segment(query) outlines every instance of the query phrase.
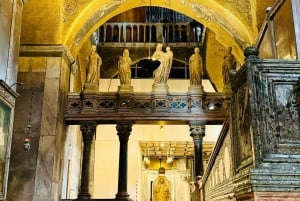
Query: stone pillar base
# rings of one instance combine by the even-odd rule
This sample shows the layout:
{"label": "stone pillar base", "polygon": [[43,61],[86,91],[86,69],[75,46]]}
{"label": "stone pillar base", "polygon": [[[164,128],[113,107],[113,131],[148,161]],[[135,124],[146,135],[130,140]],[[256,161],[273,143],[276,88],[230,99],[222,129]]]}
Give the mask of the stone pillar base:
{"label": "stone pillar base", "polygon": [[120,85],[122,86],[118,86],[118,93],[132,94],[133,92],[133,86],[127,85]]}
{"label": "stone pillar base", "polygon": [[84,84],[84,88],[83,92],[86,93],[94,93],[99,91],[99,86],[95,84],[84,83],[86,84]]}
{"label": "stone pillar base", "polygon": [[205,94],[204,90],[202,85],[190,85],[188,89],[188,94],[190,98],[190,107],[191,113],[198,113],[203,112],[204,108],[203,98]]}
{"label": "stone pillar base", "polygon": [[203,86],[201,85],[190,85],[188,88],[188,94],[192,94],[197,95],[203,94],[205,93],[203,89]]}
{"label": "stone pillar base", "polygon": [[78,196],[78,198],[76,199],[81,200],[90,200],[91,195],[88,193],[79,193]]}
{"label": "stone pillar base", "polygon": [[167,83],[154,83],[152,86],[152,92],[154,95],[158,94],[156,95],[168,94],[169,90],[168,92],[169,87],[168,87]]}

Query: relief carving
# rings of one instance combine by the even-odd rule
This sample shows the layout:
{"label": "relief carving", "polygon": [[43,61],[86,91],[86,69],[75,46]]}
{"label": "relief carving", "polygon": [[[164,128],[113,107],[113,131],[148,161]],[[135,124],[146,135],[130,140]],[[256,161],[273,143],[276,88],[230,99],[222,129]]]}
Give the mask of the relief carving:
{"label": "relief carving", "polygon": [[238,111],[240,122],[239,120],[238,127],[238,137],[237,135],[238,141],[238,151],[239,155],[238,157],[240,161],[238,162],[242,163],[244,161],[248,160],[252,155],[251,137],[250,126],[250,118],[249,95],[249,91],[248,86],[244,85],[243,87],[239,89],[238,96]]}
{"label": "relief carving", "polygon": [[[91,0],[65,0],[64,3],[64,18],[65,22],[69,21],[71,17],[75,16],[80,8],[85,4]],[[117,0],[110,2],[103,5],[100,9],[98,13],[102,16],[109,13],[112,9],[114,7],[121,4],[122,3],[127,0]]]}
{"label": "relief carving", "polygon": [[[271,120],[270,124],[270,128],[274,131],[276,137],[278,137],[278,143],[283,144],[288,144],[299,143],[300,139],[299,110],[299,94],[300,88],[298,83],[294,85],[279,85],[275,87],[276,99],[277,106],[275,110],[275,116]],[[290,154],[296,154],[293,150]],[[277,151],[279,150],[274,150]]]}
{"label": "relief carving", "polygon": [[243,84],[239,89],[236,95],[237,102],[236,111],[236,115],[234,118],[234,123],[235,131],[236,153],[235,153],[237,160],[236,159],[237,165],[236,163],[237,167],[250,160],[252,156],[252,145],[251,141],[250,120],[250,115],[249,94],[249,90],[247,85]]}
{"label": "relief carving", "polygon": [[210,22],[214,21],[231,35],[241,47],[246,46],[246,44],[244,40],[239,36],[235,33],[238,33],[238,30],[235,30],[233,26],[228,25],[228,22],[224,20],[224,19],[211,9],[194,1],[190,0],[181,0],[180,2],[184,5],[185,5],[192,8],[192,10],[196,13],[197,17],[203,20]]}
{"label": "relief carving", "polygon": [[238,12],[247,14],[248,22],[252,23],[251,10],[251,3],[249,1],[241,0],[225,0],[229,3],[234,4],[234,6],[232,6],[238,10]]}
{"label": "relief carving", "polygon": [[225,175],[224,173],[225,180],[229,179],[231,175],[231,163],[230,154],[231,154],[229,150],[228,146],[225,146],[224,151],[224,171]]}

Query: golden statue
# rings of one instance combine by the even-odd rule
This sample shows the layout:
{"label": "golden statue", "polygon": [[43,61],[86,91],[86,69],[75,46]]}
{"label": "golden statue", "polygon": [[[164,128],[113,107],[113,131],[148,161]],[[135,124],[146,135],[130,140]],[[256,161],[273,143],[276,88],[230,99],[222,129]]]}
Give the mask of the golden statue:
{"label": "golden statue", "polygon": [[153,53],[152,60],[158,60],[160,63],[159,67],[154,70],[153,73],[154,79],[154,83],[167,83],[167,79],[169,64],[169,55],[162,50],[162,45],[160,42],[158,45],[157,43],[156,51]]}
{"label": "golden statue", "polygon": [[228,47],[227,51],[224,57],[224,61],[222,67],[222,72],[224,87],[224,91],[228,90],[230,88],[230,84],[231,80],[230,77],[230,73],[232,70],[236,70],[236,67],[237,63],[235,58],[231,52],[232,51],[232,47]]}
{"label": "golden statue", "polygon": [[131,67],[132,61],[129,55],[129,51],[128,49],[124,49],[123,51],[123,55],[121,56],[120,57],[118,66],[119,70],[120,82],[121,85],[131,85]]}
{"label": "golden statue", "polygon": [[189,58],[189,63],[190,81],[190,85],[202,85],[202,71],[203,71],[202,57],[201,57],[199,48],[196,47],[194,50],[194,54]]}
{"label": "golden statue", "polygon": [[87,74],[86,83],[89,84],[93,85],[97,85],[99,84],[100,72],[100,68],[102,64],[102,60],[101,58],[96,51],[96,46],[94,45],[92,45],[91,50],[91,52],[89,56],[89,61],[87,70]]}
{"label": "golden statue", "polygon": [[165,168],[161,167],[159,170],[159,175],[155,181],[154,182],[154,201],[170,201],[170,183],[167,178],[166,178],[164,174],[165,172]]}

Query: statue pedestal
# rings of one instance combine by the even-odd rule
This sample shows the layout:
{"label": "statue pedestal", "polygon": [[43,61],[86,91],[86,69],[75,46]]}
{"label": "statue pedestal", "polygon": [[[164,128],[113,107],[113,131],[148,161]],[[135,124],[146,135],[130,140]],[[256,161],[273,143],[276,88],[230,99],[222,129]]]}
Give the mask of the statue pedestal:
{"label": "statue pedestal", "polygon": [[203,86],[201,85],[190,85],[188,88],[188,94],[200,95],[201,93],[201,95],[205,93],[203,89]]}
{"label": "statue pedestal", "polygon": [[168,83],[154,83],[152,86],[152,94],[157,95],[166,95],[168,94],[168,90],[169,88],[167,84]]}
{"label": "statue pedestal", "polygon": [[169,106],[168,87],[167,83],[154,83],[152,86],[152,98],[153,110],[156,111],[161,112],[165,112],[169,110],[170,109]]}
{"label": "statue pedestal", "polygon": [[204,103],[203,101],[205,94],[204,90],[202,85],[190,85],[188,89],[188,95],[190,98],[190,106],[191,113],[196,113],[203,112],[204,108]]}
{"label": "statue pedestal", "polygon": [[134,97],[133,90],[133,86],[127,85],[123,85],[118,87],[117,101],[118,109],[119,112],[128,112],[132,110],[133,100],[133,95]]}
{"label": "statue pedestal", "polygon": [[118,93],[123,94],[132,94],[133,92],[133,86],[127,85],[120,85],[122,86],[118,86]]}
{"label": "statue pedestal", "polygon": [[92,84],[86,83],[84,84],[84,88],[83,92],[86,93],[94,93],[99,91],[99,86],[96,84]]}

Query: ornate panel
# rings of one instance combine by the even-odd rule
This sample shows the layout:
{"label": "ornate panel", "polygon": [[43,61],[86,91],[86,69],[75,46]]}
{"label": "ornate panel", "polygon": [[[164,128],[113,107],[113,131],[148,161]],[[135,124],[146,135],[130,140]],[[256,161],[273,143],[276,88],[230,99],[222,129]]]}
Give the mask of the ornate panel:
{"label": "ornate panel", "polygon": [[207,170],[204,175],[205,189],[204,191],[206,200],[231,200],[234,198],[233,187],[233,161],[232,142],[231,137],[232,139],[231,131],[228,127],[228,120],[227,123],[222,130],[219,138],[209,162]]}
{"label": "ornate panel", "polygon": [[175,97],[171,96],[169,99],[170,105],[170,111],[173,112],[187,112],[189,108],[189,105],[188,98],[185,94],[185,96],[181,96],[177,95],[179,96],[173,96]]}
{"label": "ornate panel", "polygon": [[[232,99],[232,121],[233,135],[235,159],[235,164],[236,172],[245,167],[251,164],[253,159],[251,135],[250,122],[251,124],[250,116],[251,116],[249,100],[249,93],[248,86],[246,82],[244,82],[238,87],[236,91],[233,92]],[[246,73],[243,70],[242,73]],[[237,76],[243,76],[242,74]]]}
{"label": "ornate panel", "polygon": [[[195,102],[191,103],[191,96],[186,93],[167,94],[159,95],[148,93],[134,93],[134,92],[127,94],[111,92],[105,93],[70,93],[68,96],[67,108],[65,114],[66,121],[70,124],[77,124],[82,121],[87,121],[91,118],[99,122],[112,122],[129,118],[132,120],[152,120],[159,119],[183,121],[200,120],[204,118],[206,122],[222,123],[224,119],[230,100],[229,95],[224,93],[208,93],[199,97],[199,102],[197,105]],[[209,109],[209,103],[213,103],[214,107]],[[203,106],[202,101],[207,104]]]}
{"label": "ornate panel", "polygon": [[0,200],[5,200],[6,196],[7,183],[9,167],[9,162],[11,142],[12,132],[12,128],[14,112],[15,102],[15,98],[19,95],[13,91],[10,87],[6,85],[6,83],[1,80],[0,81]]}
{"label": "ornate panel", "polygon": [[254,137],[254,142],[259,153],[258,158],[264,158],[283,157],[279,154],[292,155],[300,155],[299,105],[300,63],[294,62],[282,61],[282,63],[272,61],[264,62],[254,62],[254,60],[250,66],[249,62],[248,69],[249,73],[248,77],[250,85],[251,96],[251,106],[253,113],[252,118]]}
{"label": "ornate panel", "polygon": [[[245,67],[247,71],[247,83],[249,87],[250,119],[253,143],[254,165],[249,174],[253,191],[267,191],[298,192],[300,188],[300,168],[299,159],[300,155],[299,104],[300,70],[300,61],[278,60],[260,60],[253,57],[247,59]],[[291,175],[291,169],[293,172]]]}

